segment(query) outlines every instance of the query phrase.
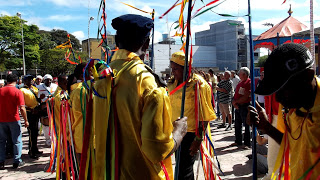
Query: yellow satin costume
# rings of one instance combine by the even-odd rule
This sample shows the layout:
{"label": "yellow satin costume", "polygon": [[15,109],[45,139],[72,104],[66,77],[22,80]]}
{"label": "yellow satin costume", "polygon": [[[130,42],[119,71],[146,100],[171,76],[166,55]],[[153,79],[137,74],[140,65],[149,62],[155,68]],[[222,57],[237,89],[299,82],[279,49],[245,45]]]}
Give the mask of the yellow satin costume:
{"label": "yellow satin costume", "polygon": [[[308,116],[307,113],[308,111],[303,108],[299,110],[306,113],[305,117],[297,116],[295,111],[291,114],[288,113],[287,122],[288,120],[288,126],[291,131],[291,135],[287,131],[287,136],[289,141],[290,151],[290,165],[291,179],[296,180],[300,178],[319,158],[318,153],[320,150],[320,79],[316,77],[317,83],[317,91],[315,100],[314,105],[309,111]],[[284,129],[286,128],[282,113],[279,113],[278,120],[277,129]],[[319,162],[315,167],[311,176],[310,179],[315,179],[319,176],[320,168]],[[285,144],[284,139],[285,134],[284,134],[281,145],[280,149],[282,149]],[[281,150],[280,150],[277,161],[280,158],[282,158]],[[279,163],[275,165],[275,169],[279,168]]]}
{"label": "yellow satin costume", "polygon": [[[200,100],[199,121],[211,121],[217,119],[211,103],[211,99],[212,95],[211,92],[211,88],[207,82],[199,75],[193,73],[187,84],[186,94],[185,99],[185,103],[184,116],[188,117],[187,121],[188,127],[187,132],[196,132],[195,105],[195,85],[198,80],[200,86],[199,90],[200,96]],[[171,95],[170,96],[170,101],[173,109],[172,114],[172,121],[175,121],[181,114],[181,106],[182,94],[183,88],[181,88]],[[172,79],[171,82],[169,81],[168,88],[170,92],[177,87],[177,81]]]}
{"label": "yellow satin costume", "polygon": [[[138,55],[123,49],[119,49],[114,55],[109,65],[115,73],[121,71],[120,75],[115,79],[115,101],[117,110],[119,129],[118,143],[119,145],[119,176],[121,180],[136,179],[146,179],[150,180],[157,179],[165,179],[165,175],[159,162],[163,161],[171,179],[173,179],[173,175],[171,158],[164,159],[171,151],[174,146],[174,141],[172,136],[173,126],[171,120],[171,108],[169,99],[165,89],[158,86],[153,75],[148,71]],[[105,143],[107,138],[106,131],[100,129],[108,126],[106,111],[109,111],[109,101],[96,97],[94,99],[94,112],[96,147],[96,166],[95,179],[104,179],[105,164],[100,160],[105,158]],[[102,96],[106,96],[107,92],[107,81],[103,79],[96,82],[95,88]],[[128,63],[132,63],[127,66]]]}

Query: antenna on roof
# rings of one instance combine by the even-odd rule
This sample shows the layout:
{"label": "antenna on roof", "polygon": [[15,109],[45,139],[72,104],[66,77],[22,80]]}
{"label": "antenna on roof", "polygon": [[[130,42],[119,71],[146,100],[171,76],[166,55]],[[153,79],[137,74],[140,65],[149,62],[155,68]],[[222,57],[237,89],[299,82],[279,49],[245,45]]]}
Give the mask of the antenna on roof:
{"label": "antenna on roof", "polygon": [[294,12],[291,10],[291,5],[290,3],[290,7],[288,11],[289,16],[292,16],[290,15]]}
{"label": "antenna on roof", "polygon": [[273,23],[269,23],[267,22],[262,25],[266,26],[270,26],[273,27],[275,25]]}

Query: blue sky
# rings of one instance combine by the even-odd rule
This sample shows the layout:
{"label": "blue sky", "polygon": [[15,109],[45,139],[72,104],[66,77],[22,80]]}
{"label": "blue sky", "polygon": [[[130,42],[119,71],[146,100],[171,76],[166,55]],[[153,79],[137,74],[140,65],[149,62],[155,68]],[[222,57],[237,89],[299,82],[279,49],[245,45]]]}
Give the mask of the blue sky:
{"label": "blue sky", "polygon": [[[95,18],[90,24],[90,38],[97,38],[98,23],[97,19],[100,0],[0,0],[0,14],[5,15],[14,15],[18,12],[22,13],[22,18],[28,21],[27,24],[34,24],[38,25],[40,29],[46,30],[57,29],[63,29],[74,35],[80,40],[87,39],[88,35],[88,20],[90,16]],[[258,35],[270,28],[262,24],[267,22],[276,24],[288,16],[289,5],[291,4],[293,12],[292,16],[309,27],[310,21],[309,6],[310,8],[310,0],[287,0],[285,4],[282,4],[283,0],[251,0],[252,22],[253,34]],[[179,6],[169,13],[167,18],[159,19],[158,17],[171,7],[176,0],[106,0],[107,8],[107,30],[114,34],[115,32],[111,26],[111,20],[116,17],[125,14],[132,13],[150,16],[122,4],[119,2],[124,2],[149,12],[154,8],[156,12],[155,29],[155,41],[161,40],[161,34],[168,32],[170,27],[178,18],[180,11]],[[229,18],[218,16],[212,12],[208,12],[192,20],[192,33],[208,29],[210,24],[229,19],[242,21],[245,25],[248,34],[248,17]],[[243,15],[247,14],[247,0],[226,0],[223,4],[213,9],[215,12],[236,15]],[[320,21],[319,0],[314,0],[314,27],[320,27]],[[195,9],[200,8],[204,4],[199,0],[197,0]],[[205,4],[213,0],[203,0]],[[171,32],[172,36],[175,32],[172,27]]]}

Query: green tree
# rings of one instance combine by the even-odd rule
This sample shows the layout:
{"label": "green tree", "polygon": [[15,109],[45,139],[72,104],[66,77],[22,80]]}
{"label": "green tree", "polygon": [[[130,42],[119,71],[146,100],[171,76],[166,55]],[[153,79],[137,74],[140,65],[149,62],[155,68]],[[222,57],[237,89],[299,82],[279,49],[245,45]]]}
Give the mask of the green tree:
{"label": "green tree", "polygon": [[18,42],[21,41],[21,37],[20,32],[21,28],[20,23],[21,23],[20,19],[16,16],[10,17],[12,16],[0,16],[0,65],[1,69],[0,70],[5,70],[5,61],[10,60],[16,55],[18,55]]}
{"label": "green tree", "polygon": [[[69,40],[68,39],[67,34],[71,35],[70,36],[70,38],[73,48],[73,49],[78,50],[82,47],[81,46],[80,42],[74,35],[70,34],[66,31],[64,30],[54,29],[50,31],[45,31],[43,30],[39,31],[40,34],[48,40],[50,39],[51,42],[49,44],[53,45],[52,42],[56,43],[55,44],[55,46],[60,45],[64,43]],[[43,45],[39,45],[41,46],[41,49],[45,49],[45,48],[47,44]],[[49,48],[53,48],[52,46]]]}
{"label": "green tree", "polygon": [[264,56],[259,57],[258,62],[256,65],[258,67],[264,67],[264,65],[268,57],[268,55],[264,55]]}
{"label": "green tree", "polygon": [[23,24],[24,38],[24,50],[25,54],[26,70],[33,68],[40,62],[39,45],[40,39],[40,35],[37,33],[39,29],[36,25],[25,25],[26,20],[21,20],[16,16],[0,16],[0,62],[2,70],[7,69],[12,69],[21,68],[23,63],[23,59],[22,36],[22,32],[21,23]]}
{"label": "green tree", "polygon": [[[43,74],[47,74],[48,73],[54,76],[57,76],[61,74],[68,74],[72,73],[75,67],[75,65],[70,64],[65,58],[66,49],[43,49],[45,50],[40,50],[41,59],[41,63],[39,67],[41,69],[41,73]],[[85,53],[79,52],[75,52],[75,54],[80,55],[80,56],[82,60],[86,60],[89,56]]]}

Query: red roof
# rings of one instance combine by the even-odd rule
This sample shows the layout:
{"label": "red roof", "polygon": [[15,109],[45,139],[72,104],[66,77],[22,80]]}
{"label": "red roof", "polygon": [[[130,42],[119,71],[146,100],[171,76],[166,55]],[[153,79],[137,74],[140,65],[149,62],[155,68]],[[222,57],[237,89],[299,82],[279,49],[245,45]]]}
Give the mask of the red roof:
{"label": "red roof", "polygon": [[254,39],[255,40],[259,40],[273,38],[277,37],[277,33],[279,33],[279,37],[287,37],[292,35],[293,34],[307,29],[307,26],[303,24],[296,19],[291,16],[288,17],[279,23],[263,33]]}

